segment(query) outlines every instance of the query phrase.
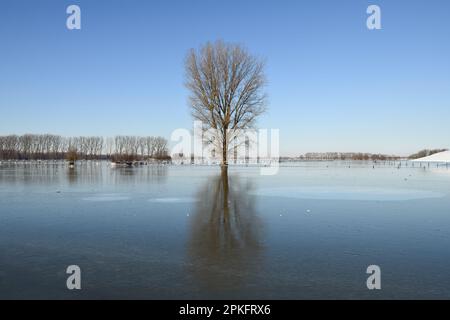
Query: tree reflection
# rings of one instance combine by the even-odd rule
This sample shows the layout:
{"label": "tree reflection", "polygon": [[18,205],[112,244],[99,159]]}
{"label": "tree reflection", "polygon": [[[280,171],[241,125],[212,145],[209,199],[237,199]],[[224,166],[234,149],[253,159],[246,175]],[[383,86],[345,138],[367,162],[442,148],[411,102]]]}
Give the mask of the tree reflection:
{"label": "tree reflection", "polygon": [[252,186],[248,183],[243,183],[236,177],[229,177],[225,168],[219,176],[214,178],[199,190],[197,206],[192,219],[191,236],[189,244],[190,270],[196,282],[211,289],[223,292],[234,289],[247,283],[260,264],[261,248],[260,240],[261,225],[260,221],[256,215],[254,199],[248,195],[248,191]]}
{"label": "tree reflection", "polygon": [[69,184],[73,184],[77,182],[78,177],[78,173],[76,168],[74,167],[69,167],[65,170],[67,170],[67,179],[69,183]]}
{"label": "tree reflection", "polygon": [[167,179],[167,166],[161,165],[149,165],[147,166],[118,168],[113,168],[110,172],[112,178],[116,184],[121,184],[125,183],[132,184],[145,184],[151,181],[159,183],[164,183]]}

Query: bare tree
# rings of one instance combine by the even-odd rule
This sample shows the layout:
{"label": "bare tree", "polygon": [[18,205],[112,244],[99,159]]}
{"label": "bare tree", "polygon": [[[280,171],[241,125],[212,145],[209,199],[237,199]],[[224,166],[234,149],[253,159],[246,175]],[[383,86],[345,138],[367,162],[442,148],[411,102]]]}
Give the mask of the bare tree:
{"label": "bare tree", "polygon": [[20,137],[21,152],[24,159],[30,159],[31,155],[31,150],[33,142],[34,137],[30,134],[26,134]]}
{"label": "bare tree", "polygon": [[108,159],[112,159],[111,158],[113,154],[114,148],[114,138],[110,137],[106,138],[106,155]]}
{"label": "bare tree", "polygon": [[165,158],[168,154],[167,146],[168,142],[165,138],[161,137],[156,137],[154,140],[154,152],[153,156],[157,159],[161,159]]}
{"label": "bare tree", "polygon": [[155,150],[155,138],[151,136],[147,136],[149,137],[145,137],[146,148],[147,152],[147,158],[149,159],[154,156]]}
{"label": "bare tree", "polygon": [[18,154],[19,138],[17,135],[10,135],[5,137],[4,146],[4,150],[6,157],[6,159],[16,159],[18,158]]}
{"label": "bare tree", "polygon": [[246,49],[239,45],[224,43],[220,41],[214,43],[208,43],[198,50],[191,49],[186,60],[186,86],[190,91],[189,101],[193,117],[197,120],[202,121],[205,130],[213,129],[216,147],[222,152],[222,165],[226,167],[228,150],[233,140],[240,130],[251,128],[255,123],[256,118],[265,111],[266,103],[266,96],[263,91],[265,86],[264,63],[254,56],[248,53]]}
{"label": "bare tree", "polygon": [[138,137],[139,154],[142,161],[142,159],[144,159],[146,151],[146,144],[145,142],[146,138],[144,137]]}
{"label": "bare tree", "polygon": [[76,163],[75,162],[79,157],[80,139],[78,138],[68,138],[66,142],[66,145],[67,149],[65,150],[65,154],[66,160],[67,160],[72,164]]}

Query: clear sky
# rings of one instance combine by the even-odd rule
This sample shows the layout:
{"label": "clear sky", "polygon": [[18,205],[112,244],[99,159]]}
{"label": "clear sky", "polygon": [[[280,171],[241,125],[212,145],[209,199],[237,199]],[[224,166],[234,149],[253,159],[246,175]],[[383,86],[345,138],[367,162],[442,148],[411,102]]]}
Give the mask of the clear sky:
{"label": "clear sky", "polygon": [[[51,133],[66,135],[162,135],[168,138],[175,128],[192,128],[184,80],[184,59],[189,49],[217,39],[244,44],[251,52],[267,60],[269,112],[259,120],[259,127],[280,129],[281,155],[296,155],[310,151],[352,151],[408,154],[426,147],[450,147],[450,0],[409,0],[275,1],[249,0],[129,1],[2,0],[0,4],[0,134]],[[74,3],[81,7],[82,30],[66,29],[66,7]],[[368,4],[381,6],[382,30],[368,30],[366,26]]]}

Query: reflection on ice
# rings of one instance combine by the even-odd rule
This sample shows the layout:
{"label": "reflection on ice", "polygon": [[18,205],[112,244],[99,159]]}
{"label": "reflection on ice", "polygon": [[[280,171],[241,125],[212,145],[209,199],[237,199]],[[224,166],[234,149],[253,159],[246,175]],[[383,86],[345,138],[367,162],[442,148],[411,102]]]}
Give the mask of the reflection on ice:
{"label": "reflection on ice", "polygon": [[172,197],[169,197],[165,198],[156,198],[147,200],[150,202],[159,203],[192,203],[197,201],[198,200],[194,198],[184,197],[177,197],[179,198]]}
{"label": "reflection on ice", "polygon": [[252,187],[250,183],[242,183],[237,176],[228,176],[228,170],[222,169],[221,175],[208,180],[198,191],[198,200],[191,221],[191,232],[188,244],[190,264],[189,272],[196,280],[196,285],[218,292],[236,292],[241,286],[246,286],[260,265],[263,248],[260,238],[262,228],[262,224],[256,212],[254,198],[248,196],[248,192]]}
{"label": "reflection on ice", "polygon": [[119,201],[123,201],[131,199],[130,198],[130,197],[114,194],[102,194],[94,196],[83,198],[84,201],[101,202]]}
{"label": "reflection on ice", "polygon": [[430,191],[406,189],[389,188],[355,187],[339,186],[337,187],[291,187],[269,188],[265,188],[252,192],[253,195],[261,196],[284,197],[288,198],[305,199],[330,200],[342,200],[365,201],[402,201],[444,197],[446,194]]}

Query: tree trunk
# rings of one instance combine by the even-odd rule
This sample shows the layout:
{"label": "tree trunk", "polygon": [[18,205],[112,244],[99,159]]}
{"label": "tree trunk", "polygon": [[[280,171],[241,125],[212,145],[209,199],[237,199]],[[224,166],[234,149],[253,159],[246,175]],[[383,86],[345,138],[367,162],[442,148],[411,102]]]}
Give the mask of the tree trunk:
{"label": "tree trunk", "polygon": [[221,166],[225,168],[227,168],[228,165],[227,160],[227,147],[228,149],[227,140],[227,129],[222,129],[224,130],[223,135],[222,152],[222,162]]}

